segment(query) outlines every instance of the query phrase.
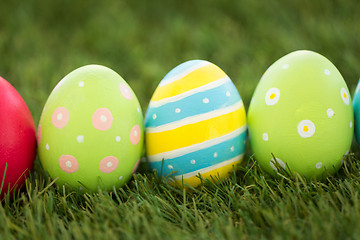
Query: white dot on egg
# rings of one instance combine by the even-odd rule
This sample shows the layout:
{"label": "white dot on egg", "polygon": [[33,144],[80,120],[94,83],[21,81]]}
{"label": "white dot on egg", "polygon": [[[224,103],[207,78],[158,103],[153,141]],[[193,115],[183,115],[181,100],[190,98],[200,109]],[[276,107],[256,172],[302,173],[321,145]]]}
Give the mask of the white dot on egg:
{"label": "white dot on egg", "polygon": [[219,155],[218,154],[216,151],[214,154],[214,158],[215,158]]}
{"label": "white dot on egg", "polygon": [[333,109],[329,108],[328,110],[327,108],[327,115],[330,119],[331,118],[334,116],[335,112],[334,113]]}
{"label": "white dot on egg", "polygon": [[63,114],[62,113],[58,113],[57,116],[57,120],[60,120],[58,121],[62,120],[63,116]]}
{"label": "white dot on egg", "polygon": [[203,101],[203,103],[207,104],[208,102],[209,104],[209,99],[208,98],[204,98]]}
{"label": "white dot on egg", "polygon": [[84,87],[84,81],[80,81],[78,84],[79,87]]}
{"label": "white dot on egg", "polygon": [[84,136],[82,135],[78,135],[80,136],[76,136],[78,137],[76,138],[79,143],[85,142],[84,141]]}
{"label": "white dot on egg", "polygon": [[117,179],[121,180],[123,177],[124,176],[121,176]]}
{"label": "white dot on egg", "polygon": [[121,139],[120,136],[116,136],[116,142],[120,142]]}
{"label": "white dot on egg", "polygon": [[322,162],[318,162],[316,165],[316,168],[319,169],[322,167]]}
{"label": "white dot on egg", "polygon": [[138,106],[137,111],[140,112],[140,108]]}
{"label": "white dot on egg", "polygon": [[226,95],[228,98],[231,94],[230,93],[230,91],[226,91]]}
{"label": "white dot on egg", "polygon": [[190,164],[195,164],[196,162],[194,159],[190,161],[192,163]]}
{"label": "white dot on egg", "polygon": [[329,75],[330,75],[330,71],[327,69],[325,69],[324,72],[324,74]]}
{"label": "white dot on egg", "polygon": [[289,68],[289,64],[285,64],[281,67],[284,69],[288,69]]}
{"label": "white dot on egg", "polygon": [[47,143],[45,147],[46,147],[46,150],[49,150],[49,144]]}
{"label": "white dot on egg", "polygon": [[84,142],[84,136],[82,135],[80,135],[76,137],[76,141],[78,141],[80,143]]}
{"label": "white dot on egg", "polygon": [[105,115],[101,115],[100,118],[101,122],[106,122],[107,121],[107,117]]}
{"label": "white dot on egg", "polygon": [[181,109],[180,108],[176,108],[175,111],[176,113],[180,113],[181,111]]}
{"label": "white dot on egg", "polygon": [[71,161],[66,161],[65,163],[66,167],[71,168],[72,166],[72,165]]}
{"label": "white dot on egg", "polygon": [[351,129],[353,124],[352,121],[350,121],[350,127]]}
{"label": "white dot on egg", "polygon": [[154,120],[158,117],[157,116],[156,114],[153,114],[152,117]]}
{"label": "white dot on egg", "polygon": [[112,162],[109,162],[105,165],[109,168],[112,167],[113,163],[112,165]]}
{"label": "white dot on egg", "polygon": [[168,165],[168,168],[172,170],[173,168],[173,166],[172,165]]}
{"label": "white dot on egg", "polygon": [[233,145],[230,149],[231,152],[234,152],[234,147]]}
{"label": "white dot on egg", "polygon": [[264,141],[268,141],[268,133],[263,133],[262,137]]}

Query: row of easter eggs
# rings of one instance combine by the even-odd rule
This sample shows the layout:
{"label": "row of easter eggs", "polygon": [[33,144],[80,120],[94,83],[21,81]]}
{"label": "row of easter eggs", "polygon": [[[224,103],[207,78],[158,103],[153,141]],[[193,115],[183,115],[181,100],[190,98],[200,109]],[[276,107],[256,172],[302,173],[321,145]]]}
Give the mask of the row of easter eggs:
{"label": "row of easter eggs", "polygon": [[[43,167],[58,184],[64,184],[83,191],[94,192],[100,188],[107,190],[120,187],[128,181],[136,170],[142,155],[145,127],[146,149],[147,158],[151,168],[156,170],[158,175],[168,177],[179,186],[183,183],[193,186],[199,185],[202,179],[224,179],[237,167],[244,157],[248,126],[251,145],[255,158],[263,169],[273,175],[281,168],[298,173],[309,178],[322,176],[324,172],[333,173],[339,169],[345,156],[349,151],[353,135],[354,122],[351,98],[345,82],[336,67],[324,57],[311,51],[296,51],[285,56],[269,67],[262,77],[251,100],[247,118],[242,100],[232,81],[220,68],[210,62],[199,60],[188,61],[171,70],[158,85],[150,101],[144,122],[140,105],[133,91],[120,75],[108,68],[97,65],[88,65],[75,70],[63,78],[52,91],[44,107],[37,133],[38,154]],[[0,135],[0,149],[2,181],[1,192],[7,192],[22,184],[36,154],[35,127],[30,113],[21,97],[9,83],[0,77],[1,116]],[[356,117],[360,117],[360,95],[355,94],[354,105]]]}

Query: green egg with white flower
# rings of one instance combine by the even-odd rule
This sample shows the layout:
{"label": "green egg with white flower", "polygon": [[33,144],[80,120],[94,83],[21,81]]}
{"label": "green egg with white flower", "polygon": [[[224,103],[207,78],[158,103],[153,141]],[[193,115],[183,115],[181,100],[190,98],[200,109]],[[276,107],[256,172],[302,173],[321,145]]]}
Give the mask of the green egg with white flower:
{"label": "green egg with white flower", "polygon": [[38,131],[38,149],[39,157],[43,167],[58,184],[89,192],[96,192],[100,187],[103,191],[121,187],[129,180],[136,169],[143,150],[143,117],[140,105],[137,98],[132,90],[122,77],[114,71],[106,67],[98,65],[88,65],[74,70],[62,79],[54,89],[47,100],[41,116]]}
{"label": "green egg with white flower", "polygon": [[347,85],[337,68],[327,59],[318,53],[303,50],[290,53],[277,61],[264,73],[255,91],[250,104],[248,114],[248,122],[251,146],[255,158],[263,169],[273,175],[281,168],[289,172],[295,172],[307,178],[321,178],[326,172],[332,174],[340,168],[344,158],[349,152],[353,136],[353,129],[354,123],[351,99]]}

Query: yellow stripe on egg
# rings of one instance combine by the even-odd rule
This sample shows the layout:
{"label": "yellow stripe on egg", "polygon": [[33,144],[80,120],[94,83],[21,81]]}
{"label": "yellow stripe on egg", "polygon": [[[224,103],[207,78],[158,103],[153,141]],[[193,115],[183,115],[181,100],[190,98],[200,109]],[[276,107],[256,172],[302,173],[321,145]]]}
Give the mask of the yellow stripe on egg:
{"label": "yellow stripe on egg", "polygon": [[178,157],[187,154],[204,149],[209,148],[213,146],[231,139],[245,132],[247,128],[246,124],[241,127],[229,133],[218,138],[211,139],[203,142],[182,148],[167,152],[163,152],[159,154],[153,155],[148,157],[149,162],[158,162],[163,160],[164,159],[170,159]]}
{"label": "yellow stripe on egg", "polygon": [[221,69],[214,65],[211,64],[197,69],[183,77],[180,81],[175,81],[163,86],[159,86],[156,90],[152,98],[152,101],[157,101],[166,98],[172,97],[180,94],[209,83],[225,77],[226,75]]}
{"label": "yellow stripe on egg", "polygon": [[[208,140],[220,137],[233,131],[246,124],[245,112],[244,105],[242,107],[232,112],[226,114],[202,121],[195,123],[182,126],[175,129],[170,130],[161,132],[146,133],[147,153],[148,156],[170,151],[200,143]],[[216,126],[216,130],[212,131],[211,132],[212,126]]]}

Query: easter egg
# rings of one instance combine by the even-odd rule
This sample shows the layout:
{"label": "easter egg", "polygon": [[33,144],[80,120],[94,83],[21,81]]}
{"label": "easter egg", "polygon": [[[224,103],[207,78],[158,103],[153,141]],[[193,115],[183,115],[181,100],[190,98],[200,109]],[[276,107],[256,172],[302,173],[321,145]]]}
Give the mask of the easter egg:
{"label": "easter egg", "polygon": [[207,61],[199,60],[194,60],[183,63],[172,70],[161,80],[152,97],[145,118],[145,132],[147,156],[151,169],[155,169],[159,176],[168,176],[170,181],[179,187],[184,183],[191,186],[198,186],[203,179],[220,180],[228,176],[238,165],[242,161],[244,154],[247,127],[246,122],[246,116],[242,100],[236,88],[229,77],[217,66]]}
{"label": "easter egg", "polygon": [[251,146],[255,158],[264,170],[274,175],[281,168],[289,172],[295,172],[307,178],[321,178],[325,172],[329,174],[336,172],[340,168],[344,156],[349,152],[353,135],[353,113],[350,95],[346,84],[337,68],[327,59],[321,55],[311,51],[297,51],[284,56],[269,67],[260,80],[250,103],[248,114],[248,120]]}
{"label": "easter egg", "polygon": [[34,159],[36,154],[36,134],[34,122],[31,114],[25,102],[13,86],[0,76],[0,157],[1,193],[0,198],[3,198],[4,194],[8,192],[10,193],[19,187],[23,184],[27,175],[32,168]]}
{"label": "easter egg", "polygon": [[353,106],[355,122],[355,136],[358,143],[360,143],[360,92],[360,79],[359,81],[356,88],[353,101]]}
{"label": "easter egg", "polygon": [[60,81],[49,96],[42,113],[39,125],[38,153],[43,167],[53,179],[57,179],[56,183],[89,192],[95,192],[100,188],[104,190],[111,190],[122,186],[128,181],[135,170],[142,153],[143,145],[143,117],[139,102],[132,90],[122,77],[112,70],[106,67],[97,65],[89,65],[77,69],[71,72]]}

